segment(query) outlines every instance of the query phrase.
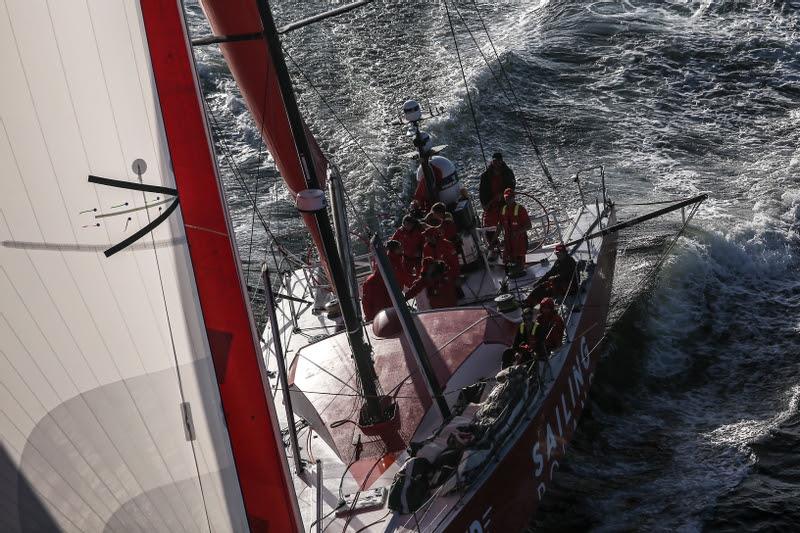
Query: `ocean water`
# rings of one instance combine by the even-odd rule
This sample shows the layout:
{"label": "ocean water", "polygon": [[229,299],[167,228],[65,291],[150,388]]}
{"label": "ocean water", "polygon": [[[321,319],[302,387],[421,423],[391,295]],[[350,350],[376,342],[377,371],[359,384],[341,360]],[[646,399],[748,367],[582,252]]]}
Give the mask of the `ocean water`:
{"label": "ocean water", "polygon": [[[294,32],[283,39],[302,109],[324,150],[344,173],[350,196],[354,230],[388,232],[403,206],[403,193],[410,188],[410,143],[403,128],[391,124],[404,100],[414,97],[438,112],[425,125],[456,165],[464,184],[474,192],[486,156],[499,149],[516,172],[521,187],[548,202],[555,202],[518,117],[523,111],[565,201],[575,200],[573,176],[581,168],[603,164],[611,194],[623,219],[648,209],[624,205],[706,193],[710,195],[651,283],[642,282],[680,224],[677,217],[622,234],[612,306],[608,346],[594,382],[590,404],[551,491],[531,527],[537,530],[682,530],[798,530],[800,519],[800,70],[800,1],[717,1],[473,1],[378,1],[347,15]],[[270,237],[252,213],[253,195],[273,234],[292,251],[304,253],[309,246],[281,181],[264,171],[272,165],[216,48],[197,49],[197,58],[243,260],[253,271],[266,256]],[[279,25],[331,8],[331,2],[274,1],[273,9]],[[208,33],[198,6],[188,3],[189,22],[195,36]],[[446,8],[450,11],[472,104],[468,101]],[[517,97],[517,108],[495,56],[496,51]]]}

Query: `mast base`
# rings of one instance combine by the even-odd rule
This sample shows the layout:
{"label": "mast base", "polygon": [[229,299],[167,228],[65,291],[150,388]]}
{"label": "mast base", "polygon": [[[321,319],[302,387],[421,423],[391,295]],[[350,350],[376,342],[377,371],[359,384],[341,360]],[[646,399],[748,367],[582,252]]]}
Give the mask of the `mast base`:
{"label": "mast base", "polygon": [[393,398],[387,395],[383,395],[379,397],[380,410],[378,417],[372,416],[369,412],[368,404],[365,402],[360,409],[359,420],[359,425],[362,432],[367,435],[382,433],[393,428],[393,426],[399,426],[399,419],[397,405]]}

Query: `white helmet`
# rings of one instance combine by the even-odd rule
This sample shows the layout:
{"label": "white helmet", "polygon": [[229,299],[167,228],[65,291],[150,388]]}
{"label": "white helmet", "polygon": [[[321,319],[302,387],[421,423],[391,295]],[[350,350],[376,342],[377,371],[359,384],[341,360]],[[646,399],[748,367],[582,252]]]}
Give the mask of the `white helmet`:
{"label": "white helmet", "polygon": [[422,116],[421,108],[418,102],[414,100],[407,100],[403,105],[403,111],[404,117],[407,122],[414,122],[420,120]]}

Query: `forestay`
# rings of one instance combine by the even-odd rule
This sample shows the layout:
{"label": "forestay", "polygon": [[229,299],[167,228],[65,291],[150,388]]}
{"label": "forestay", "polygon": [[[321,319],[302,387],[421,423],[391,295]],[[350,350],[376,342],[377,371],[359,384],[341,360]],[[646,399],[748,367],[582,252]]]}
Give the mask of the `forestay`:
{"label": "forestay", "polygon": [[[279,458],[271,405],[267,403],[228,221],[224,213],[186,42],[179,2],[172,0],[57,0],[9,0],[0,5],[0,62],[4,69],[0,95],[0,419],[0,530],[115,530],[224,531],[264,525],[293,526],[292,504],[274,500],[285,488],[285,471]],[[155,221],[179,196],[181,205],[153,230],[109,258],[103,252]],[[89,176],[177,189],[176,195],[89,183]],[[281,518],[271,518],[266,509],[269,499]]]}

